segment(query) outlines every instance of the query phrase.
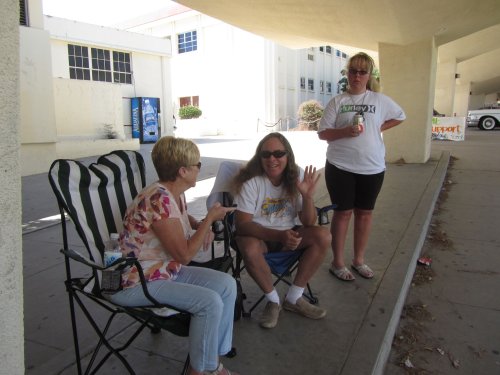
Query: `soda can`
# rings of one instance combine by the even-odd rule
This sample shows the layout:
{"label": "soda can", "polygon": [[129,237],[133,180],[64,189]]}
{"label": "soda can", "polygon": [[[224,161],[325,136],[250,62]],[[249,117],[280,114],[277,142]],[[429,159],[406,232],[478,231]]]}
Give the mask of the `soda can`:
{"label": "soda can", "polygon": [[363,130],[364,117],[362,114],[358,113],[356,113],[353,118],[353,124],[354,126],[358,126],[360,132],[363,132],[364,128]]}

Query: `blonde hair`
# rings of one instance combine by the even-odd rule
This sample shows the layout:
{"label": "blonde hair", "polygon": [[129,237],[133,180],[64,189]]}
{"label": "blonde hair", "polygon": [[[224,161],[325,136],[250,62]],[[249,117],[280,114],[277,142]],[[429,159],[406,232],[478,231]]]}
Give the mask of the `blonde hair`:
{"label": "blonde hair", "polygon": [[364,66],[369,73],[370,76],[366,88],[369,90],[376,92],[378,92],[380,87],[376,77],[374,75],[375,63],[372,57],[367,54],[363,52],[360,52],[350,58],[348,62],[347,67],[349,69],[353,67],[353,65],[358,65]]}
{"label": "blonde hair", "polygon": [[186,167],[195,165],[199,162],[200,156],[199,150],[195,143],[190,140],[181,138],[176,138],[172,136],[164,136],[157,141],[152,150],[151,157],[160,181],[175,181],[178,175],[178,172],[181,167]]}

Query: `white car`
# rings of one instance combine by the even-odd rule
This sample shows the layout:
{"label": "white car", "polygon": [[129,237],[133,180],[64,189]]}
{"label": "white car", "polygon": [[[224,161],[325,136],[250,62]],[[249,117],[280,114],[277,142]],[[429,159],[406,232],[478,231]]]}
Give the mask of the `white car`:
{"label": "white car", "polygon": [[467,126],[478,126],[482,130],[492,130],[496,127],[500,126],[500,107],[495,106],[495,107],[484,108],[476,110],[472,110],[468,111],[466,122]]}

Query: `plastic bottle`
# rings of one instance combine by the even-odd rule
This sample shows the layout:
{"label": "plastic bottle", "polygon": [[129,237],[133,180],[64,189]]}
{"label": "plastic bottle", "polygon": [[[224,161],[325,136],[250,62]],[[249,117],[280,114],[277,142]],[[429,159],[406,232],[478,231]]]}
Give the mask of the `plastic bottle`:
{"label": "plastic bottle", "polygon": [[117,260],[118,259],[122,257],[122,254],[119,243],[119,234],[115,233],[111,233],[109,241],[106,244],[104,254],[104,266],[107,267]]}
{"label": "plastic bottle", "polygon": [[153,107],[150,103],[149,99],[145,99],[144,102],[143,116],[144,120],[144,127],[147,131],[151,131],[155,129],[156,123],[155,112]]}

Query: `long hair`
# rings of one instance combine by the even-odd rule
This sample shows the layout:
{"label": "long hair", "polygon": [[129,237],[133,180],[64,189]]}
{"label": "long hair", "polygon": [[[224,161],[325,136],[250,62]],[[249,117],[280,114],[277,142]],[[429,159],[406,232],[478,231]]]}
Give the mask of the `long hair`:
{"label": "long hair", "polygon": [[374,75],[375,63],[372,57],[367,54],[363,52],[360,52],[350,58],[347,65],[348,69],[352,67],[356,63],[362,66],[364,66],[369,73],[370,76],[366,88],[371,91],[378,92],[379,90],[379,83]]}
{"label": "long hair", "polygon": [[256,148],[255,154],[239,172],[235,177],[233,181],[235,185],[235,191],[239,193],[244,183],[252,178],[256,176],[261,176],[265,174],[262,164],[260,154],[262,150],[264,143],[271,138],[277,138],[283,145],[287,153],[287,164],[283,172],[282,183],[287,196],[294,197],[298,194],[296,183],[299,176],[299,168],[295,161],[294,153],[288,140],[280,133],[276,132],[267,135],[260,141]]}

